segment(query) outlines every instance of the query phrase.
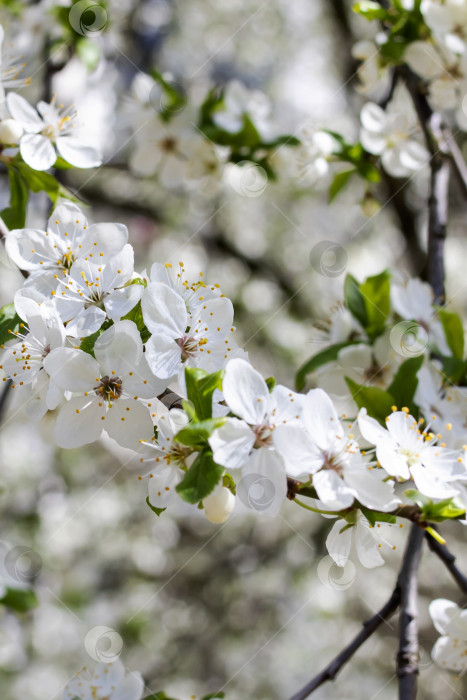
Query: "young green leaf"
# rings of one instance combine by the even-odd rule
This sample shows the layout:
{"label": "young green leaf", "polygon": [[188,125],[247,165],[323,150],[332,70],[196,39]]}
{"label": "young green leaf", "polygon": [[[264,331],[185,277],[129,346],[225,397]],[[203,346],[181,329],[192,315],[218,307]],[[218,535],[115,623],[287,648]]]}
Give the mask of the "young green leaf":
{"label": "young green leaf", "polygon": [[220,371],[210,374],[204,370],[196,368],[185,368],[185,377],[188,399],[192,404],[195,410],[198,419],[203,420],[211,418],[212,414],[212,396],[216,388],[221,389],[222,371]]}
{"label": "young green leaf", "polygon": [[0,599],[0,603],[16,612],[20,612],[21,613],[26,612],[38,606],[38,600],[35,592],[31,589],[17,589],[8,587],[4,596]]}
{"label": "young green leaf", "polygon": [[364,299],[367,321],[365,328],[369,337],[374,339],[383,333],[385,329],[385,323],[391,309],[390,294],[390,281],[391,277],[390,272],[386,270],[377,275],[369,277],[360,285],[360,291]]}
{"label": "young green leaf", "polygon": [[179,431],[174,438],[175,441],[184,445],[195,447],[203,447],[214,430],[222,426],[225,422],[227,418],[221,417],[220,418],[210,419],[206,419],[199,422],[194,422],[190,423]]}
{"label": "young green leaf", "polygon": [[8,168],[10,191],[10,202],[9,206],[1,211],[0,215],[8,229],[12,230],[18,228],[22,228],[25,226],[27,206],[29,195],[28,187],[18,171],[14,167]]}
{"label": "young green leaf", "polygon": [[223,467],[215,463],[211,451],[207,449],[200,453],[192,465],[176,488],[179,495],[187,502],[193,504],[197,503],[211,493],[221,478],[224,470]]}
{"label": "young green leaf", "polygon": [[350,168],[352,169],[345,170],[336,174],[330,186],[329,191],[329,204],[333,201],[345,186],[353,175],[357,172],[355,168]]}
{"label": "young green leaf", "polygon": [[369,415],[377,420],[384,425],[386,416],[391,414],[394,403],[394,399],[391,394],[377,387],[370,387],[358,384],[348,377],[344,377],[349,388],[353,398],[359,408],[365,407]]}
{"label": "young green leaf", "polygon": [[368,322],[367,309],[364,298],[360,289],[360,285],[356,279],[349,273],[346,277],[344,285],[344,297],[346,305],[354,317],[359,321],[363,328],[367,328]]}
{"label": "young green leaf", "polygon": [[167,508],[158,508],[152,505],[149,500],[149,496],[148,498],[147,496],[146,501],[147,504],[153,512],[159,517],[166,509]]}
{"label": "young green leaf", "polygon": [[16,312],[14,304],[11,303],[0,308],[0,345],[1,345],[14,338],[14,333],[20,329],[21,319]]}
{"label": "young green leaf", "polygon": [[461,318],[456,313],[441,309],[438,313],[442,324],[447,343],[454,357],[458,359],[462,360],[464,356],[464,330]]}
{"label": "young green leaf", "polygon": [[394,404],[400,408],[407,406],[412,414],[413,407],[413,400],[418,383],[418,378],[417,374],[423,364],[424,354],[417,357],[409,358],[402,363],[388,388],[388,391],[394,399]]}

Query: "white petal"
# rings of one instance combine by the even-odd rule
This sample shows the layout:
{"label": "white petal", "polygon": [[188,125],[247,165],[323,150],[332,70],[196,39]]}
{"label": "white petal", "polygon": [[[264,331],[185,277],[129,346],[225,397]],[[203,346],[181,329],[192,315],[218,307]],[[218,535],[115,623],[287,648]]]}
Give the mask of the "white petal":
{"label": "white petal", "polygon": [[338,567],[344,567],[349,557],[352,538],[353,528],[348,528],[342,532],[341,531],[346,525],[345,521],[339,518],[333,525],[326,539],[326,547],[331,557],[335,562]]}
{"label": "white petal", "polygon": [[404,60],[409,65],[412,70],[425,79],[431,79],[444,73],[445,69],[440,56],[432,45],[424,41],[414,41],[409,44],[404,54]]}
{"label": "white petal", "polygon": [[419,491],[429,498],[438,499],[450,498],[457,495],[457,489],[452,485],[444,482],[429,470],[420,464],[411,465],[410,471],[416,487]]}
{"label": "white petal", "polygon": [[318,494],[319,499],[325,504],[327,510],[341,510],[351,506],[354,501],[354,496],[340,477],[335,472],[327,470],[323,470],[313,475],[313,484]]}
{"label": "white petal", "polygon": [[127,286],[121,289],[117,289],[104,298],[104,304],[108,317],[113,320],[118,321],[129,313],[136,305],[140,300],[144,289],[142,285],[136,284]]}
{"label": "white petal", "polygon": [[127,319],[116,323],[101,334],[95,343],[94,350],[95,356],[100,365],[102,371],[102,375],[111,375],[113,371],[118,376],[126,374],[133,369],[142,360],[143,354],[143,347],[140,335],[135,324]]}
{"label": "white petal", "polygon": [[429,607],[429,612],[435,627],[440,634],[446,634],[449,630],[452,620],[458,616],[460,612],[459,606],[450,600],[440,598],[432,601]]}
{"label": "white petal", "polygon": [[445,636],[438,639],[432,651],[432,658],[437,664],[443,668],[459,672],[464,671],[466,663],[465,660],[465,642],[462,644],[456,643],[452,637]]}
{"label": "white petal", "polygon": [[336,436],[342,437],[345,434],[334,406],[329,396],[321,389],[312,389],[307,393],[302,416],[303,422],[308,432],[312,439],[318,446],[321,450],[326,451],[332,448],[336,440]]}
{"label": "white petal", "polygon": [[90,390],[96,385],[96,381],[100,376],[100,371],[97,361],[90,355],[80,350],[69,348],[57,348],[50,353],[44,360],[43,364],[48,374],[58,386],[65,390],[76,392],[84,392]]}
{"label": "white petal", "polygon": [[255,441],[254,433],[244,421],[233,418],[228,418],[225,424],[214,431],[209,440],[215,462],[229,469],[234,469],[243,467],[249,457]]}
{"label": "white petal", "polygon": [[269,390],[263,378],[249,363],[242,359],[232,359],[226,366],[222,389],[225,400],[232,412],[251,425],[262,425],[269,408],[270,402]]}
{"label": "white petal", "polygon": [[381,426],[376,420],[368,415],[366,409],[362,408],[359,412],[358,417],[358,424],[361,434],[366,441],[373,445],[376,445],[381,442],[387,441],[389,436],[388,431]]}
{"label": "white petal", "polygon": [[179,346],[173,338],[166,335],[159,334],[152,335],[146,343],[146,359],[151,370],[156,376],[162,379],[168,379],[175,376],[178,372],[181,365],[181,350]]}
{"label": "white petal", "polygon": [[7,254],[21,269],[31,271],[42,269],[48,264],[56,264],[57,255],[54,251],[53,244],[45,234],[45,232],[35,229],[26,229],[14,229],[7,235],[5,243]]}
{"label": "white petal", "polygon": [[62,158],[72,165],[79,168],[92,168],[102,165],[102,154],[96,148],[82,144],[79,139],[69,136],[57,137],[56,144],[58,152]]}
{"label": "white petal", "polygon": [[165,284],[156,282],[149,285],[143,294],[142,301],[142,310],[145,323],[148,329],[153,333],[161,332],[174,338],[181,338],[185,331],[188,320],[188,316],[183,298],[172,289]]}
{"label": "white petal", "polygon": [[395,509],[400,502],[393,492],[393,482],[386,482],[382,479],[386,477],[386,472],[380,469],[374,468],[370,470],[366,465],[360,465],[355,468],[351,467],[346,468],[344,472],[344,479],[349,488],[354,492],[356,498],[362,503],[369,508],[383,512],[388,512]]}
{"label": "white petal", "polygon": [[44,123],[34,108],[21,96],[14,92],[9,92],[6,99],[8,110],[11,116],[22,125],[25,130],[31,133],[38,133],[43,129]]}
{"label": "white petal", "polygon": [[373,568],[384,564],[384,560],[381,556],[378,550],[377,543],[371,533],[368,525],[359,520],[356,526],[355,539],[355,543],[359,559],[362,565],[367,568]]}
{"label": "white petal", "polygon": [[153,478],[149,477],[148,484],[149,500],[152,505],[158,508],[165,508],[169,506],[177,500],[177,496],[176,487],[183,477],[184,472],[174,466],[162,466],[154,464],[154,469],[151,473]]}
{"label": "white petal", "polygon": [[276,517],[287,494],[287,482],[283,463],[278,454],[271,450],[262,448],[254,450],[242,472],[242,478],[237,487],[237,495],[241,502],[258,514]]}
{"label": "white petal", "polygon": [[46,170],[53,166],[56,160],[56,153],[54,147],[46,137],[39,134],[26,134],[21,138],[20,145],[20,152],[23,159],[31,168],[40,171]]}
{"label": "white petal", "polygon": [[70,448],[77,447],[95,442],[101,434],[104,426],[104,421],[100,419],[105,413],[105,406],[99,406],[99,400],[96,398],[90,401],[88,397],[79,397],[72,399],[64,404],[59,411],[54,431],[54,435],[57,445],[63,448]]}
{"label": "white petal", "polygon": [[144,688],[144,683],[141,674],[137,672],[133,672],[126,676],[115,691],[111,695],[111,700],[141,700]]}
{"label": "white petal", "polygon": [[[70,309],[74,307],[75,318],[67,323],[66,328],[66,335],[76,338],[86,337],[96,332],[102,325],[106,318],[105,311],[97,307],[91,306],[87,308],[83,308],[83,304],[77,300],[75,303],[72,301],[66,302],[68,311],[61,317],[66,321],[70,314]],[[57,305],[58,311],[61,313],[65,306],[58,300]]]}
{"label": "white petal", "polygon": [[360,135],[360,140],[364,149],[372,154],[379,155],[383,153],[386,147],[387,143],[386,139],[383,135],[362,129],[361,128]]}
{"label": "white petal", "polygon": [[103,252],[102,262],[107,263],[109,259],[121,251],[128,241],[128,230],[125,225],[117,223],[111,223],[103,222],[94,224],[87,229],[86,236],[92,246],[96,242],[98,246],[94,246],[96,253],[96,257]]}
{"label": "white petal", "polygon": [[383,133],[386,128],[388,120],[386,113],[380,106],[374,103],[368,102],[363,107],[360,115],[362,126],[367,130],[378,133]]}
{"label": "white petal", "polygon": [[126,244],[119,252],[112,257],[107,265],[105,265],[102,277],[102,288],[107,291],[110,291],[126,284],[131,278],[133,274],[134,264],[134,251],[131,244]]}
{"label": "white petal", "polygon": [[139,440],[144,438],[151,434],[153,429],[153,425],[149,409],[138,400],[120,398],[114,401],[107,412],[103,426],[109,435],[124,447],[128,447],[137,450],[139,446]]}
{"label": "white petal", "polygon": [[410,476],[407,457],[399,452],[397,443],[395,441],[387,440],[387,441],[379,443],[376,448],[376,455],[379,462],[389,475],[404,479],[408,479]]}
{"label": "white petal", "polygon": [[293,478],[308,480],[310,474],[314,473],[323,466],[324,458],[322,453],[300,424],[298,425],[280,425],[274,430],[273,435],[274,446],[281,455],[285,464],[287,475]]}

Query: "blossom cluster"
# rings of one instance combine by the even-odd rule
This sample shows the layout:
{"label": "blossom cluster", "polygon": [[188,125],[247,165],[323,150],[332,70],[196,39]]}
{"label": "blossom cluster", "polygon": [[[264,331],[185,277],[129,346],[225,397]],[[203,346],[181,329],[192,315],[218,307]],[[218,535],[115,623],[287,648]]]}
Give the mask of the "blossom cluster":
{"label": "blossom cluster", "polygon": [[[443,435],[432,427],[437,416],[413,418],[406,406],[384,417],[375,414],[371,393],[367,397],[371,415],[358,401],[352,419],[339,415],[329,395],[322,388],[312,389],[305,395],[263,378],[234,341],[233,308],[217,284],[207,285],[201,275],[195,283],[187,281],[184,266],[154,263],[149,271],[134,271],[134,254],[125,225],[110,223],[88,224],[83,212],[74,203],[64,202],[53,211],[46,230],[21,228],[9,232],[5,245],[9,258],[29,275],[14,297],[15,318],[2,354],[2,367],[29,416],[39,419],[53,410],[56,443],[65,449],[96,442],[104,432],[133,454],[142,478],[148,477],[149,503],[158,513],[180,499],[202,506],[207,517],[218,524],[229,518],[237,500],[257,512],[275,516],[291,491],[313,500],[306,507],[337,519],[326,541],[330,554],[339,566],[346,564],[354,532],[359,559],[366,566],[382,565],[381,542],[373,526],[378,519],[392,524],[401,505],[410,503],[405,491],[412,483],[420,496],[434,503],[455,502],[458,516],[465,512],[467,476],[466,449],[446,445]],[[392,295],[395,312],[422,323],[438,349],[443,349],[444,333],[423,283],[412,282],[410,289],[394,285]],[[354,318],[346,323],[339,325],[354,337],[339,353],[350,350],[374,362],[371,342],[356,342],[356,331],[370,333]],[[451,414],[444,411],[441,419],[448,434],[452,431]],[[414,369],[409,361],[410,371],[424,372],[422,352]],[[163,397],[175,393],[179,399],[167,406]],[[383,323],[379,337],[395,332]],[[424,400],[433,410],[431,397]]]}

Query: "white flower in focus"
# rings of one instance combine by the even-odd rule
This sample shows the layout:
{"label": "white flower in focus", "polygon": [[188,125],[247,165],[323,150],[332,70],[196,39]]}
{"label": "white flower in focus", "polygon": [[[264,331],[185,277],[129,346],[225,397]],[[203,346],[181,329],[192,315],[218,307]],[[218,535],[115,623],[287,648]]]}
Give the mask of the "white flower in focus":
{"label": "white flower in focus", "polygon": [[134,255],[132,245],[126,244],[120,252],[110,259],[109,264],[101,265],[82,259],[75,262],[69,274],[63,279],[58,278],[56,291],[52,291],[51,295],[55,300],[57,309],[66,326],[67,335],[74,337],[85,337],[97,331],[107,318],[117,321],[130,312],[141,298],[144,287],[140,284],[132,284]]}
{"label": "white flower in focus", "polygon": [[380,554],[379,550],[382,546],[380,540],[377,536],[375,529],[371,527],[366,517],[362,515],[360,511],[356,511],[357,518],[357,522],[353,525],[349,527],[345,520],[339,519],[335,522],[328,535],[326,541],[326,547],[330,555],[338,567],[344,567],[349,558],[353,541],[359,561],[365,568],[373,568],[384,564],[384,560]]}
{"label": "white flower in focus", "polygon": [[40,101],[37,106],[37,111],[22,97],[15,93],[8,93],[6,100],[8,109],[12,117],[21,125],[25,133],[21,138],[19,145],[22,158],[31,168],[41,171],[46,170],[53,166],[58,155],[72,165],[79,168],[90,168],[99,166],[102,162],[101,154],[93,147],[85,144],[80,139],[72,135],[77,115],[73,108],[64,109],[62,105],[57,108],[53,99],[50,104]]}
{"label": "white flower in focus", "polygon": [[363,146],[368,152],[381,157],[382,164],[388,174],[394,177],[407,177],[421,169],[429,161],[429,154],[425,147],[412,138],[412,126],[407,115],[399,112],[391,113],[385,111],[375,103],[367,103],[361,110],[361,124],[360,139]]}
{"label": "white flower in focus", "polygon": [[141,453],[140,462],[144,467],[145,475],[149,475],[148,486],[149,500],[152,505],[158,508],[165,508],[172,504],[177,498],[176,487],[183,477],[186,469],[194,459],[189,459],[192,453],[190,448],[174,440],[175,435],[188,424],[188,417],[184,411],[177,409],[173,409],[159,417],[156,423],[157,438],[153,435],[150,440],[140,440],[141,447],[139,451]]}
{"label": "white flower in focus", "polygon": [[213,114],[213,120],[217,126],[231,133],[236,133],[242,130],[245,116],[248,116],[262,137],[266,139],[270,132],[270,127],[267,120],[271,109],[269,100],[263,92],[255,90],[250,90],[238,80],[234,80],[229,82],[225,90],[223,99],[224,109],[217,111]]}
{"label": "white flower in focus", "polygon": [[111,663],[99,663],[93,670],[85,667],[74,676],[64,688],[62,696],[63,700],[141,700],[144,689],[143,678],[139,672],[126,673],[122,662],[118,659]]}
{"label": "white flower in focus", "polygon": [[275,429],[281,424],[300,419],[303,396],[291,391],[284,386],[278,385],[270,392],[268,387],[262,376],[244,359],[237,358],[231,360],[226,366],[222,387],[225,403],[238,418],[228,418],[224,425],[216,429],[209,439],[209,443],[213,451],[214,461],[229,469],[241,468],[246,464],[254,448],[273,448],[272,437]]}
{"label": "white flower in focus", "polygon": [[430,604],[429,611],[435,627],[442,636],[437,641],[432,651],[432,658],[440,667],[463,674],[467,669],[467,610],[461,608],[453,602],[445,599],[436,599]]}
{"label": "white flower in focus", "polygon": [[386,475],[361,455],[358,444],[351,433],[344,430],[331,399],[322,389],[315,389],[308,392],[304,402],[301,420],[298,424],[278,426],[273,436],[274,446],[284,460],[288,476],[304,481],[311,480],[324,509],[341,510],[350,507],[356,499],[368,507],[382,511],[390,511],[396,507],[398,500],[393,493],[393,485],[383,481]]}
{"label": "white flower in focus", "polygon": [[418,490],[429,498],[440,499],[449,498],[458,495],[455,481],[466,477],[466,466],[459,459],[457,453],[436,444],[439,438],[432,433],[422,432],[414,418],[405,411],[396,411],[386,418],[387,429],[382,427],[375,419],[368,416],[366,411],[363,407],[359,412],[358,423],[363,438],[376,447],[376,456],[382,468],[390,475],[402,481],[412,478]]}
{"label": "white flower in focus", "polygon": [[233,309],[231,301],[224,297],[208,299],[189,314],[183,297],[166,284],[154,281],[147,287],[142,300],[142,310],[145,323],[152,335],[146,344],[146,355],[149,365],[156,376],[167,379],[177,376],[182,379],[184,367],[199,367],[208,371],[215,371],[222,368],[231,355],[233,345],[229,338],[233,331]]}
{"label": "white flower in focus", "polygon": [[[113,223],[100,223],[89,225],[85,216],[78,206],[70,202],[64,202],[54,210],[48,221],[47,230],[24,228],[10,231],[6,239],[6,251],[11,260],[21,269],[30,272],[35,284],[49,294],[51,290],[57,288],[56,274],[62,276],[67,274],[75,261],[81,259],[104,263],[122,250],[128,239],[128,230],[123,224]],[[28,284],[33,280],[29,279]]]}
{"label": "white flower in focus", "polygon": [[44,361],[48,354],[55,349],[63,346],[65,341],[65,329],[56,311],[50,308],[44,309],[31,299],[19,298],[20,303],[16,308],[25,322],[22,326],[22,332],[18,331],[14,333],[19,342],[7,345],[1,358],[3,370],[13,381],[13,387],[21,394],[22,402],[29,417],[39,420],[49,410],[55,409],[63,398],[63,392],[50,377],[44,367]]}
{"label": "white flower in focus", "polygon": [[[157,282],[168,286],[184,299],[187,311],[190,314],[204,303],[208,299],[218,298],[221,294],[220,286],[218,284],[208,285],[204,282],[203,273],[200,273],[197,281],[190,283],[185,277],[186,270],[182,261],[175,267],[170,263],[154,263],[151,267],[149,275],[143,273],[143,277],[147,278],[150,284]],[[144,290],[143,296],[152,292]]]}
{"label": "white flower in focus", "polygon": [[149,370],[143,351],[143,345],[136,325],[130,321],[121,321],[116,323],[99,336],[94,347],[95,358],[79,349],[61,348],[52,351],[43,362],[46,370],[59,387],[75,394],[59,411],[55,428],[55,440],[60,447],[69,448],[91,443],[98,439],[103,429],[122,446],[137,449],[141,435],[150,435],[154,429],[147,400],[159,395],[166,387],[166,383],[154,377]]}

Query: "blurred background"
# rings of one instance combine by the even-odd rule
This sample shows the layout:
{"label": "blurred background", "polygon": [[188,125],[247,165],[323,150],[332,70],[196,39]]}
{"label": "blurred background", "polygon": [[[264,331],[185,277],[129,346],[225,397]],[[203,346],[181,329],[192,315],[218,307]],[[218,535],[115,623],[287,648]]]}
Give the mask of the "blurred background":
{"label": "blurred background", "polygon": [[[154,262],[184,262],[189,277],[196,279],[200,271],[234,301],[238,339],[262,374],[292,386],[298,366],[319,349],[324,321],[341,297],[346,271],[360,278],[391,266],[401,278],[420,273],[424,262],[424,203],[427,173],[402,187],[389,180],[380,184],[383,206],[367,211],[363,190],[354,182],[329,205],[326,175],[311,182],[294,169],[289,148],[274,154],[282,177],[250,183],[223,168],[207,181],[194,178],[168,183],[161,172],[143,173],[138,156],[151,134],[161,109],[161,95],[140,75],[157,69],[188,97],[188,107],[177,117],[196,132],[195,111],[210,89],[235,79],[264,94],[272,133],[303,136],[324,126],[358,139],[360,98],[351,47],[356,38],[373,37],[375,27],[353,16],[347,0],[199,0],[195,3],[184,0],[112,0],[102,4],[95,28],[79,51],[70,50],[69,2],[14,2],[2,1],[0,19],[16,53],[23,53],[31,83],[24,93],[32,103],[56,95],[59,102],[75,104],[87,137],[105,150],[104,166],[94,171],[61,171],[59,177],[80,199],[90,221],[119,221],[128,225],[139,271]],[[0,696],[13,700],[56,700],[73,672],[93,661],[89,654],[89,632],[100,625],[116,632],[103,637],[103,643],[122,644],[121,657],[127,668],[142,671],[148,691],[163,690],[181,700],[222,689],[228,699],[284,700],[322,668],[390,596],[406,533],[396,527],[385,533],[387,566],[371,571],[350,562],[343,570],[333,566],[323,545],[330,524],[287,502],[277,520],[237,511],[224,526],[215,526],[181,503],[159,518],[145,505],[146,485],[125,467],[125,456],[108,441],[68,452],[53,447],[51,419],[30,424],[10,396],[0,432],[1,540],[5,550],[16,547],[18,581],[33,576],[40,606],[25,614],[0,611]],[[315,698],[392,700],[397,692],[394,664],[397,645],[396,618],[368,642],[335,681],[316,692]],[[427,613],[432,597],[458,598],[457,590],[438,561],[426,553],[421,570],[421,697],[427,700],[467,697],[466,681],[441,672],[431,663],[430,652],[437,635]],[[448,293],[460,310],[467,301],[464,264],[467,243],[462,236],[465,211],[454,187],[447,249]],[[9,265],[1,248],[0,304],[8,303],[23,277]],[[27,223],[43,229],[51,202],[38,194],[31,202]],[[460,527],[444,526],[452,551],[462,553]],[[323,241],[331,244],[331,259],[323,261]],[[2,209],[9,198],[3,181]]]}

